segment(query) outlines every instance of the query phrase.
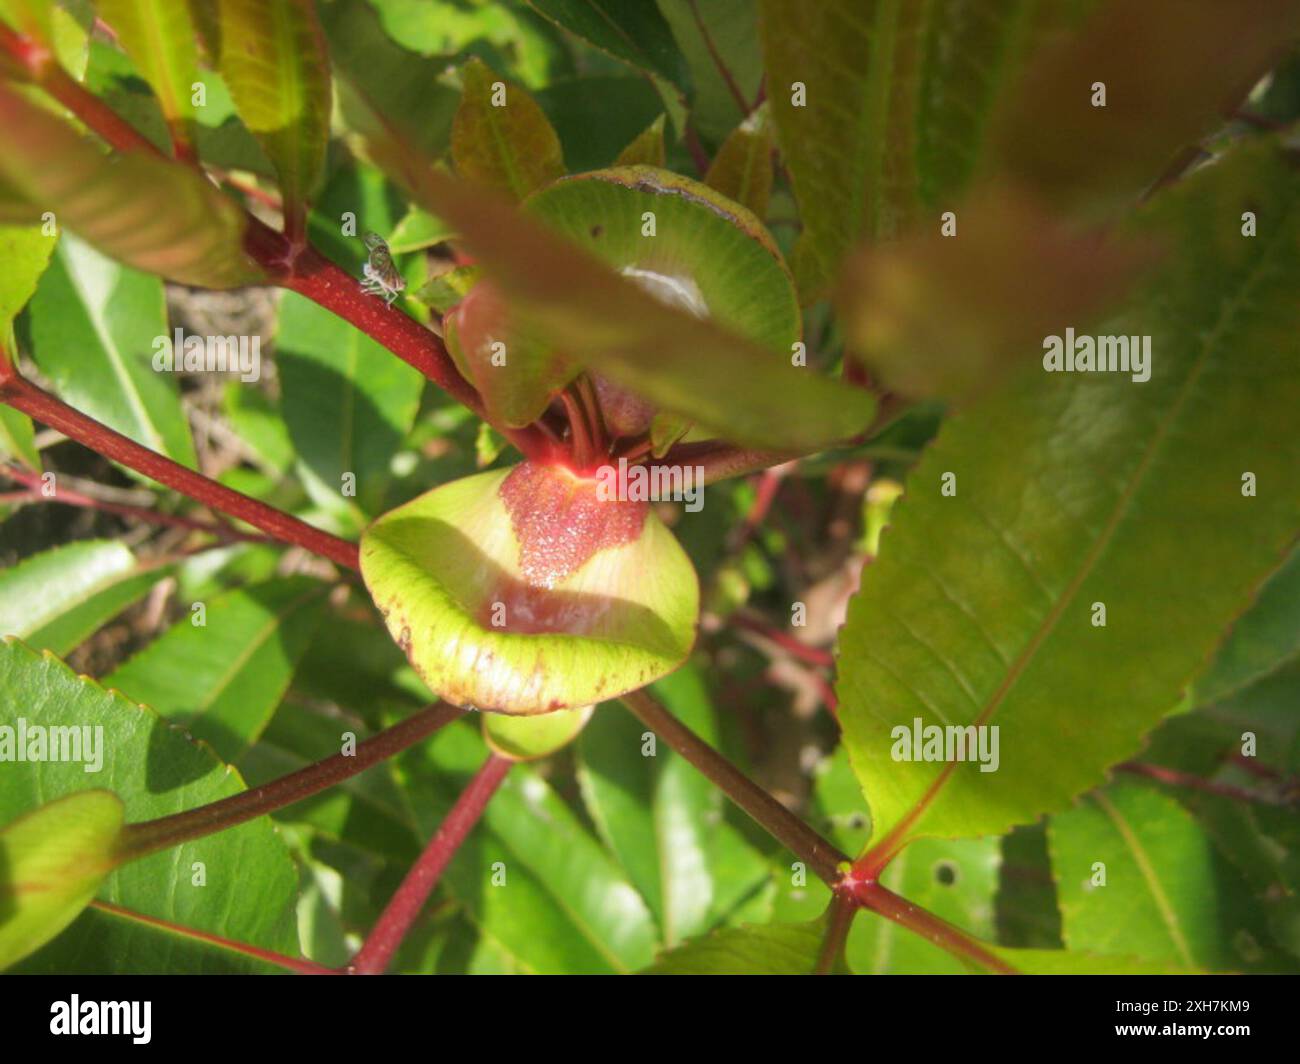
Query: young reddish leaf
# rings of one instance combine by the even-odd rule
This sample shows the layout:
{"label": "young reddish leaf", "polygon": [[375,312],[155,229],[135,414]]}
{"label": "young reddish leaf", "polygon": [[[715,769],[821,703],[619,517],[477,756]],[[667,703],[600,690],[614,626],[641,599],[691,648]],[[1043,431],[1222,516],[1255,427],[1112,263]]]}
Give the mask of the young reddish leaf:
{"label": "young reddish leaf", "polygon": [[[1300,280],[1300,187],[1281,152],[1264,142],[1203,170],[1153,204],[1135,229],[1170,245],[1170,253],[1121,313],[1096,326],[1099,336],[1150,337],[1145,371],[1053,373],[1031,364],[1003,391],[949,420],[910,477],[841,632],[838,661],[841,726],[874,820],[873,867],[916,836],[971,837],[995,833],[1067,806],[1074,796],[1102,782],[1107,767],[1135,753],[1145,733],[1165,715],[1295,537],[1300,521],[1300,442],[1292,428],[1300,391],[1294,348],[1300,308],[1291,296]],[[999,732],[983,731],[983,757],[948,760],[946,748],[911,751],[920,726],[998,728],[1002,737],[996,771],[990,746]],[[1271,221],[1258,237],[1243,236],[1241,216],[1246,208]],[[1251,471],[1269,490],[1243,494],[1243,471]]]}
{"label": "young reddish leaf", "polygon": [[[532,198],[526,211],[544,216],[546,227],[514,211],[500,199],[430,171],[421,187],[430,207],[455,225],[529,332],[648,399],[738,443],[812,449],[852,435],[868,423],[875,405],[868,394],[830,380],[790,357],[800,324],[788,276],[767,233],[751,214],[697,183],[662,171],[633,167],[582,175],[559,182]],[[618,264],[623,277],[598,260]]]}
{"label": "young reddish leaf", "polygon": [[545,411],[553,396],[581,370],[535,338],[511,329],[507,304],[492,281],[479,281],[444,319],[443,325],[448,349],[466,379],[475,386],[493,423],[516,427],[528,425]]}
{"label": "young reddish leaf", "polygon": [[89,903],[115,864],[114,851],[124,819],[123,804],[108,790],[85,790],[47,803],[0,828],[0,910],[5,914],[0,924],[0,970],[5,969],[58,935]]}
{"label": "young reddish leaf", "polygon": [[705,177],[705,183],[748,209],[761,219],[766,216],[773,175],[772,159],[773,139],[766,104],[752,114],[730,134],[713,160]]}
{"label": "young reddish leaf", "polygon": [[242,121],[258,139],[277,170],[284,204],[286,232],[296,236],[303,233],[307,203],[322,171],[328,138],[331,104],[330,65],[324,37],[311,0],[219,0],[221,47],[220,68]]}
{"label": "young reddish leaf", "polygon": [[452,157],[457,171],[461,176],[506,191],[518,200],[565,173],[560,141],[554,129],[534,99],[523,89],[500,80],[480,59],[472,58],[462,69],[463,91],[452,129]]}
{"label": "young reddish leaf", "polygon": [[98,9],[117,35],[118,40],[153,90],[176,143],[181,146],[190,145],[195,114],[192,100],[193,86],[198,80],[198,51],[195,26],[191,17],[189,4],[175,0],[99,0]]}
{"label": "young reddish leaf", "polygon": [[1127,288],[1139,267],[1149,262],[1152,248],[1097,233],[1082,232],[1043,210],[1037,202],[1006,187],[987,187],[960,207],[951,223],[936,221],[932,231],[860,250],[846,265],[838,299],[849,347],[887,388],[906,396],[963,399],[1000,383],[1006,370],[1041,349],[1041,339],[1066,321],[1081,330]]}
{"label": "young reddish leaf", "polygon": [[623,149],[615,161],[615,166],[645,165],[663,167],[665,159],[664,132],[666,116],[661,114],[658,118]]}
{"label": "young reddish leaf", "polygon": [[586,706],[642,686],[680,665],[693,645],[698,611],[698,582],[689,559],[645,502],[604,500],[600,481],[560,466],[525,464],[444,484],[380,518],[364,534],[361,546],[362,576],[393,637],[431,689],[452,703],[524,716]]}
{"label": "young reddish leaf", "polygon": [[0,83],[0,126],[4,127],[8,146],[0,156],[0,178],[36,212],[51,211],[58,225],[73,230],[108,255],[134,267],[185,284],[217,288],[233,287],[255,282],[262,275],[242,249],[245,215],[236,205],[193,170],[144,154],[106,155],[77,134],[67,123],[36,105],[11,88]]}
{"label": "young reddish leaf", "polygon": [[823,293],[836,275],[841,258],[857,240],[891,238],[909,223],[916,210],[915,127],[920,35],[927,4],[830,0],[811,5],[795,0],[762,0],[760,22],[767,75],[767,93],[783,155],[799,203],[804,230],[794,257],[795,274],[805,304]]}
{"label": "young reddish leaf", "polygon": [[1186,0],[1136,3],[1108,0],[1079,32],[1061,40],[1038,57],[995,121],[996,150],[989,163],[1018,177],[1057,202],[1083,205],[1097,201],[1125,202],[1158,177],[1180,148],[1194,143],[1236,106],[1300,31],[1300,4],[1292,0]]}

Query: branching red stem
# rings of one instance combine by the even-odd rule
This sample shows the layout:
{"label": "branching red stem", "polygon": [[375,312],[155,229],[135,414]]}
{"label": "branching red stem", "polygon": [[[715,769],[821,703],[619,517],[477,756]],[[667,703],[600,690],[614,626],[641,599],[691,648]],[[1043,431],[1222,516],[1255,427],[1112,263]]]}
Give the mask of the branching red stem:
{"label": "branching red stem", "polygon": [[103,455],[109,457],[217,511],[223,512],[250,524],[279,541],[299,545],[350,569],[359,569],[357,545],[312,526],[291,515],[227,487],[145,447],[71,407],[18,375],[11,367],[0,367],[0,400]]}
{"label": "branching red stem", "polygon": [[913,904],[877,882],[859,882],[852,884],[853,892],[861,905],[913,931],[948,952],[968,959],[989,971],[999,974],[1018,974],[1017,970],[991,952],[976,939],[924,909]]}
{"label": "branching red stem", "polygon": [[436,703],[360,743],[353,754],[338,754],[283,777],[216,802],[152,821],[129,824],[123,829],[118,856],[127,861],[225,829],[300,801],[339,783],[423,740],[461,714],[461,708],[445,703]]}
{"label": "branching red stem", "polygon": [[733,765],[717,751],[679,721],[644,690],[623,695],[621,700],[640,720],[718,787],[738,806],[801,860],[820,878],[833,887],[842,877],[839,867],[847,857]]}
{"label": "branching red stem", "polygon": [[834,666],[834,655],[829,651],[803,643],[788,633],[778,628],[759,615],[743,609],[738,609],[727,618],[735,626],[751,632],[774,643],[792,656],[812,666],[829,668]]}
{"label": "branching red stem", "polygon": [[111,513],[166,527],[182,528],[214,535],[223,541],[237,541],[273,544],[279,542],[268,536],[242,532],[229,526],[162,512],[144,507],[132,506],[95,498],[58,486],[53,496],[46,496],[41,492],[42,481],[38,475],[7,466],[0,468],[0,473],[27,486],[30,490],[20,495],[30,502],[59,503]]}
{"label": "branching red stem", "polygon": [[1116,766],[1116,771],[1142,776],[1170,786],[1183,787],[1239,801],[1278,806],[1289,804],[1284,797],[1205,779],[1191,774],[1157,765],[1139,762],[1126,762]]}
{"label": "branching red stem", "polygon": [[514,762],[491,753],[476,774],[461,793],[416,863],[408,873],[346,971],[352,974],[380,974],[386,970],[405,936],[419,915],[441,875],[458,849],[480,818],[484,810]]}

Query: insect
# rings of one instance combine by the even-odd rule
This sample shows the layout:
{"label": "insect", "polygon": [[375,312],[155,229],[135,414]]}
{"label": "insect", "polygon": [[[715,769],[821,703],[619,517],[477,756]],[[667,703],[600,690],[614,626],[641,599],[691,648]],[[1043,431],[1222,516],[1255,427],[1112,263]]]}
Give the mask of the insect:
{"label": "insect", "polygon": [[389,248],[383,238],[372,232],[367,232],[362,239],[369,251],[369,257],[363,268],[362,290],[368,294],[382,296],[390,307],[407,283],[394,266]]}

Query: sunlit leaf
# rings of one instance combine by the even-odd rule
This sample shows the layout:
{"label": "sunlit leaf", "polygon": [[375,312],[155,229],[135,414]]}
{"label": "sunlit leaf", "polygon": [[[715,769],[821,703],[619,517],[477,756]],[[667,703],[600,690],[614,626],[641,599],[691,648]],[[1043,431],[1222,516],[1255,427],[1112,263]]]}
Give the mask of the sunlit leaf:
{"label": "sunlit leaf", "polygon": [[311,0],[219,0],[221,45],[219,66],[243,121],[261,143],[278,172],[288,231],[300,233],[305,209],[323,168],[331,105],[330,66],[323,33]]}
{"label": "sunlit leaf", "polygon": [[1244,909],[1226,904],[1232,888],[1208,838],[1192,816],[1170,798],[1140,786],[1128,783],[1103,789],[1082,800],[1078,807],[1052,817],[1049,838],[1063,921],[1063,937],[1068,948],[1100,954],[1125,954],[1188,968],[1239,970],[1246,962],[1257,960],[1259,928],[1247,926]]}
{"label": "sunlit leaf", "polygon": [[237,206],[192,169],[141,153],[108,156],[79,136],[70,126],[0,83],[0,123],[6,131],[7,149],[0,157],[0,178],[39,211],[53,211],[58,226],[72,229],[104,253],[128,265],[185,284],[219,288],[251,283],[261,275],[242,250],[245,217]]}
{"label": "sunlit leaf", "polygon": [[67,654],[108,621],[141,597],[171,570],[166,566],[142,566],[123,542],[112,540],[83,540],[36,553],[0,574],[0,636],[17,636],[36,649],[49,650],[57,654]]}
{"label": "sunlit leaf", "polygon": [[98,0],[98,10],[112,27],[122,47],[132,59],[155,93],[174,136],[184,145],[191,140],[194,111],[192,100],[193,86],[198,80],[198,53],[195,28],[188,3],[171,0]]}
{"label": "sunlit leaf", "polygon": [[[840,635],[840,722],[876,825],[873,842],[887,854],[917,835],[960,837],[995,833],[1066,805],[1074,795],[1100,783],[1106,767],[1128,756],[1171,706],[1300,528],[1300,448],[1290,427],[1300,388],[1294,353],[1296,304],[1285,296],[1300,276],[1300,186],[1272,146],[1262,144],[1199,174],[1148,211],[1140,228],[1171,243],[1166,264],[1134,292],[1131,308],[1097,326],[1100,334],[1151,336],[1149,380],[1133,373],[1049,374],[1031,364],[998,396],[950,419],[911,476]],[[980,758],[926,760],[900,745],[921,726],[997,726],[1004,736],[997,771],[981,771]],[[1272,221],[1264,236],[1242,237],[1240,215],[1248,202]],[[1253,498],[1242,493],[1243,469],[1276,488]],[[986,756],[996,732],[984,732]]]}
{"label": "sunlit leaf", "polygon": [[2,970],[40,947],[69,925],[92,898],[115,863],[113,853],[123,821],[123,804],[113,793],[102,790],[88,790],[52,801],[0,828],[0,962]]}
{"label": "sunlit leaf", "polygon": [[192,467],[197,463],[188,422],[181,405],[175,374],[154,369],[154,360],[173,340],[168,327],[162,284],[157,278],[123,267],[99,254],[94,248],[65,233],[28,309],[33,357],[62,398],[147,447]]}
{"label": "sunlit leaf", "polygon": [[324,588],[316,581],[298,578],[236,589],[203,603],[202,625],[193,611],[144,649],[103,678],[101,682],[182,725],[192,737],[208,741],[223,759],[234,761],[260,736],[287,688],[320,619]]}
{"label": "sunlit leaf", "polygon": [[[38,654],[13,640],[0,643],[0,724],[15,727],[20,718],[30,727],[70,729],[83,737],[82,759],[11,762],[0,775],[0,821],[6,821],[41,806],[53,796],[106,788],[121,798],[129,824],[200,806],[245,790],[238,774],[156,715],[74,673],[54,657]],[[298,878],[286,848],[265,817],[117,867],[102,884],[96,897],[139,913],[290,954],[298,953],[293,909]],[[182,956],[172,959],[167,936],[159,940],[131,939],[132,948],[120,954],[107,950],[79,933],[80,920],[65,935],[24,961],[23,971],[100,972],[119,970],[165,972],[185,962]],[[85,927],[99,925],[93,914],[84,914]],[[64,950],[65,940],[78,948]]]}
{"label": "sunlit leaf", "polygon": [[462,176],[505,191],[518,199],[565,173],[558,136],[535,100],[524,90],[501,81],[481,60],[471,59],[462,69],[463,92],[452,130],[452,156],[457,172]]}

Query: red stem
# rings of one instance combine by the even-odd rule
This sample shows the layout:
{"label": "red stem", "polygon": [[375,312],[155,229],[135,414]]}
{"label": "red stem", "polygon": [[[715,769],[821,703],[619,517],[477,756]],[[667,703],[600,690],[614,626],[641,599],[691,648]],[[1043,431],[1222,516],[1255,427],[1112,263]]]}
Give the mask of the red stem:
{"label": "red stem", "polygon": [[359,569],[358,545],[314,527],[293,516],[225,486],[151,450],[78,411],[28,381],[6,366],[0,368],[0,400],[84,445],[195,500],[244,521],[280,541],[299,545],[350,569]]}
{"label": "red stem", "polygon": [[1183,787],[1235,800],[1278,806],[1289,804],[1283,797],[1204,779],[1194,775],[1165,767],[1141,762],[1127,762],[1115,766],[1116,771],[1142,776],[1170,786]]}
{"label": "red stem", "polygon": [[91,907],[128,919],[213,945],[300,974],[331,975],[338,974],[335,970],[303,958],[295,958],[256,946],[140,913],[106,902],[95,900],[90,903]]}
{"label": "red stem", "polygon": [[1018,974],[1016,969],[999,958],[973,937],[922,908],[913,904],[877,882],[855,881],[850,887],[860,904],[925,938],[949,953],[969,959],[987,970],[1000,974]]}
{"label": "red stem", "polygon": [[338,754],[283,777],[216,802],[159,819],[126,825],[122,832],[118,857],[123,860],[132,860],[186,841],[220,831],[305,799],[349,778],[421,741],[462,714],[461,708],[445,703],[436,703],[359,744],[351,755]]}
{"label": "red stem", "polygon": [[20,495],[33,502],[50,502],[92,509],[120,515],[167,527],[183,528],[213,535],[224,541],[240,541],[273,544],[279,542],[268,536],[246,533],[228,526],[161,512],[147,508],[115,503],[87,496],[65,488],[56,487],[54,496],[45,496],[41,491],[42,482],[40,477],[11,467],[0,467],[0,473],[27,486],[30,490]]}
{"label": "red stem", "polygon": [[842,876],[840,865],[847,862],[847,857],[733,765],[717,751],[679,721],[644,690],[622,695],[621,700],[644,724],[661,737],[678,753],[721,789],[730,799],[832,887],[839,883]]}
{"label": "red stem", "polygon": [[514,763],[491,753],[468,785],[461,793],[416,863],[407,874],[347,970],[351,974],[380,974],[385,971],[453,856],[480,818],[488,803]]}
{"label": "red stem", "polygon": [[846,940],[854,918],[859,908],[857,900],[852,894],[845,892],[836,892],[828,908],[829,919],[818,960],[812,974],[832,974],[837,963],[842,956]]}
{"label": "red stem", "polygon": [[750,631],[775,644],[792,656],[812,666],[829,668],[834,666],[834,655],[829,651],[806,644],[768,622],[763,618],[744,610],[737,610],[729,616],[728,620],[737,627]]}
{"label": "red stem", "polygon": [[689,0],[693,16],[704,43],[715,65],[726,84],[738,107],[742,118],[749,114],[749,109],[743,94],[717,48],[699,10],[697,0]]}

